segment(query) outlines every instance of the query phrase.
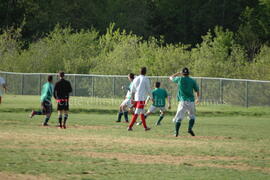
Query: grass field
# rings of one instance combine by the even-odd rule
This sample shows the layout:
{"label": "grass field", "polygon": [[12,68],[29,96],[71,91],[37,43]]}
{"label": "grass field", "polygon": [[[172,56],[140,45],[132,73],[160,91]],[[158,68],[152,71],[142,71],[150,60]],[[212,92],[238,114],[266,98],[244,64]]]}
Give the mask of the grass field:
{"label": "grass field", "polygon": [[133,132],[126,131],[127,123],[114,123],[118,104],[121,100],[81,98],[81,103],[74,104],[77,98],[73,98],[73,111],[70,115],[67,130],[62,130],[55,127],[57,121],[56,113],[54,113],[50,122],[50,127],[41,127],[43,117],[37,116],[32,119],[27,118],[30,109],[39,107],[39,96],[4,96],[3,102],[0,106],[0,179],[129,179],[133,180],[142,179],[197,179],[213,180],[222,179],[270,179],[270,108],[249,108],[233,107],[225,105],[199,105],[198,110],[198,117],[194,130],[197,136],[192,137],[186,132],[188,120],[184,119],[181,129],[181,135],[177,138],[173,137],[173,125],[171,121],[174,109],[163,121],[161,126],[154,126],[157,115],[150,116],[147,122],[152,129],[148,132],[144,131],[142,127],[136,126]]}

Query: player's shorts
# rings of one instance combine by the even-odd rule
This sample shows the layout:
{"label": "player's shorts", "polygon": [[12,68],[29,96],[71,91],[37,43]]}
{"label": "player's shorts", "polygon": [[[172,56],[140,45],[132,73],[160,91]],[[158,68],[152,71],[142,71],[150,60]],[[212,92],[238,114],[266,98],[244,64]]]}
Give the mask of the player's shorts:
{"label": "player's shorts", "polygon": [[135,114],[144,114],[145,113],[144,109],[145,105],[145,101],[135,101],[134,104],[134,106],[136,109],[134,113]]}
{"label": "player's shorts", "polygon": [[132,108],[134,104],[133,104],[131,99],[125,99],[121,104],[121,106],[127,106],[127,108]]}
{"label": "player's shorts", "polygon": [[49,101],[44,101],[41,108],[42,108],[42,113],[45,114],[51,114],[52,112],[52,103]]}
{"label": "player's shorts", "polygon": [[189,119],[195,119],[195,112],[196,112],[195,108],[195,104],[194,102],[186,101],[180,101],[178,105],[178,108],[175,116],[173,120],[173,122],[181,122],[183,118],[184,119],[186,111],[188,113]]}
{"label": "player's shorts", "polygon": [[58,98],[57,103],[57,110],[60,111],[64,110],[67,111],[69,110],[69,100],[67,99],[63,99],[59,100]]}
{"label": "player's shorts", "polygon": [[158,110],[161,112],[165,112],[166,110],[166,108],[164,107],[157,107],[153,105],[151,105],[148,111],[148,112],[155,113],[157,109]]}

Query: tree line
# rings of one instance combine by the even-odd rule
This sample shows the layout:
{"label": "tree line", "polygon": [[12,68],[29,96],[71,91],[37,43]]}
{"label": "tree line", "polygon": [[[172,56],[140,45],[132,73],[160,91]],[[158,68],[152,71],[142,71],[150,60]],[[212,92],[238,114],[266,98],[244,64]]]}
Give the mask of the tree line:
{"label": "tree line", "polygon": [[136,72],[136,68],[145,65],[149,67],[150,75],[167,75],[179,70],[179,67],[188,66],[192,69],[193,75],[200,76],[225,77],[259,79],[270,79],[269,69],[270,15],[270,0],[215,0],[207,1],[193,0],[187,1],[179,0],[73,0],[11,0],[0,2],[0,26],[1,30],[0,39],[0,69],[9,71],[32,72],[55,72],[61,69],[71,73],[125,74],[131,71]]}

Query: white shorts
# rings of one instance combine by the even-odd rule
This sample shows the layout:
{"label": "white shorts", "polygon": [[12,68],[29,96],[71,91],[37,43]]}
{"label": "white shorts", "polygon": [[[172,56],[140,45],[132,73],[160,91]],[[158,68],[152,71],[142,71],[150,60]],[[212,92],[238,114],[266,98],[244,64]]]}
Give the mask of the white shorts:
{"label": "white shorts", "polygon": [[131,99],[125,99],[121,104],[120,106],[126,106],[128,108],[132,108],[133,106],[132,101],[131,103]]}
{"label": "white shorts", "polygon": [[158,110],[161,112],[165,112],[166,110],[166,108],[164,107],[158,107],[151,105],[148,111],[148,112],[155,113],[157,109]]}
{"label": "white shorts", "polygon": [[185,113],[188,112],[189,119],[195,119],[195,112],[196,112],[195,108],[195,104],[194,102],[186,101],[180,101],[178,105],[178,108],[175,116],[173,120],[173,122],[181,122],[184,117],[185,117]]}

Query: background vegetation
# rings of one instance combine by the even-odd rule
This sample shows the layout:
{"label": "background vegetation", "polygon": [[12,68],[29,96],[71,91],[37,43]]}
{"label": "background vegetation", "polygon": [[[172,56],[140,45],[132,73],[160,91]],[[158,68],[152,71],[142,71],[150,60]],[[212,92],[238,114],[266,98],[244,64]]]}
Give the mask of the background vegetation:
{"label": "background vegetation", "polygon": [[115,1],[109,0],[78,0],[74,1],[54,0],[43,1],[29,0],[0,1],[1,32],[0,37],[0,69],[7,71],[30,72],[56,72],[61,69],[69,73],[123,74],[127,74],[131,71],[138,73],[138,68],[142,66],[149,66],[149,75],[168,75],[180,70],[184,66],[190,67],[194,76],[226,77],[270,80],[270,0],[238,0],[234,1],[222,0],[201,1],[197,0],[188,1],[180,0],[119,0]]}

